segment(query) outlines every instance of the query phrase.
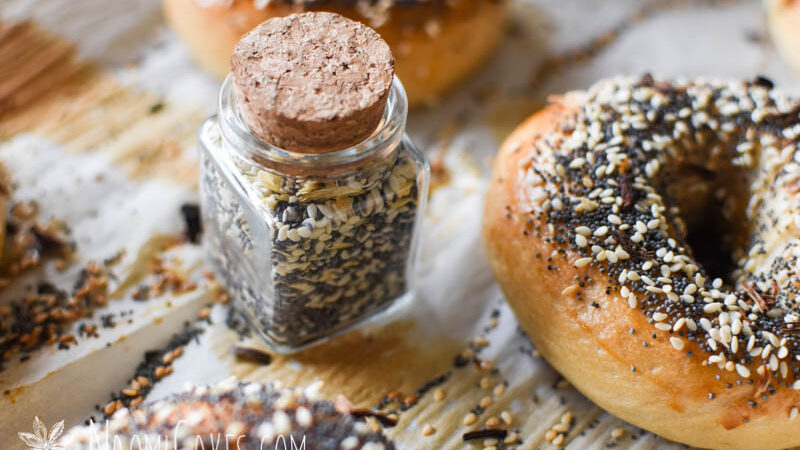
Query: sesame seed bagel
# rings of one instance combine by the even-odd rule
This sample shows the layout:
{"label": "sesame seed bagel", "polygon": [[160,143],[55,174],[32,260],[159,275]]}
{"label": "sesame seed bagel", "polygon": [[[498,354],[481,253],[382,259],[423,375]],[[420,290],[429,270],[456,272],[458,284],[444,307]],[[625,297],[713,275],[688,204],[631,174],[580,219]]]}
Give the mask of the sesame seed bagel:
{"label": "sesame seed bagel", "polygon": [[[197,387],[185,393],[152,403],[135,410],[122,409],[113,414],[107,425],[74,427],[59,443],[70,450],[92,449],[130,449],[146,448],[162,448],[155,445],[163,439],[164,448],[192,450],[203,448],[257,449],[265,448],[300,448],[303,442],[306,449],[347,449],[392,450],[394,446],[381,432],[373,430],[365,421],[360,421],[337,403],[313,400],[315,394],[309,388],[305,392],[252,382],[225,382],[215,387]],[[109,445],[105,446],[107,435]]]}
{"label": "sesame seed bagel", "polygon": [[565,94],[521,125],[501,146],[488,193],[484,218],[484,240],[491,266],[520,322],[542,355],[579,390],[615,416],[672,440],[704,448],[769,449],[800,445],[798,410],[800,395],[800,191],[800,106],[779,95],[764,77],[752,82],[709,80],[661,81],[648,76],[602,80],[586,91]]}
{"label": "sesame seed bagel", "polygon": [[271,18],[309,11],[330,11],[369,25],[379,33],[391,48],[396,60],[396,73],[406,89],[410,106],[434,103],[457,83],[479,68],[489,57],[504,33],[508,0],[270,0],[164,0],[164,10],[168,21],[189,46],[197,60],[221,79],[229,72],[231,55],[235,45],[243,35],[260,23]]}

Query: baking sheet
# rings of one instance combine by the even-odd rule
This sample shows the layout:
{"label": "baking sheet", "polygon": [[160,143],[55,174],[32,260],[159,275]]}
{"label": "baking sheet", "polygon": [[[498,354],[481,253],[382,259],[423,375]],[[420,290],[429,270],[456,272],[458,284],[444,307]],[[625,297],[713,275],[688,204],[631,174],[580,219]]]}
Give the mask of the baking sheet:
{"label": "baking sheet", "polygon": [[[522,440],[518,448],[546,447],[566,413],[573,417],[559,442],[572,448],[667,448],[674,445],[611,417],[580,395],[541,359],[520,331],[486,265],[479,241],[480,220],[491,159],[501,139],[519,122],[542,105],[548,95],[589,86],[595,79],[620,73],[652,72],[669,76],[709,75],[748,78],[764,73],[786,91],[797,92],[798,82],[777,56],[767,37],[760,2],[517,0],[507,39],[485,69],[437,107],[410,114],[409,133],[437,164],[441,184],[431,196],[424,232],[418,300],[391,318],[290,357],[275,357],[269,366],[236,361],[230,350],[242,338],[225,325],[229,307],[213,305],[210,323],[173,363],[173,373],[157,383],[146,399],[156,399],[182,389],[185,383],[210,384],[230,376],[300,385],[323,379],[325,396],[344,393],[361,406],[375,406],[389,393],[398,392],[401,399],[418,397],[387,433],[403,448],[463,448],[462,434],[505,412]],[[70,425],[81,422],[108,401],[109,393],[121,390],[147,351],[164,345],[214,299],[202,274],[204,266],[200,247],[174,238],[184,233],[179,206],[196,200],[194,133],[202,118],[214,112],[218,83],[197,68],[176,36],[162,23],[159,1],[53,0],[5,0],[0,15],[6,23],[31,18],[44,30],[77,47],[76,57],[57,63],[55,69],[77,73],[63,83],[71,89],[51,88],[0,120],[0,159],[13,170],[17,199],[38,199],[42,213],[67,221],[78,247],[77,261],[63,272],[46,263],[41,273],[28,274],[0,293],[0,304],[18,298],[26,285],[42,277],[69,285],[85,262],[101,260],[123,251],[122,260],[111,269],[122,288],[145,276],[141,269],[158,257],[175,265],[200,287],[192,292],[137,303],[128,288],[103,311],[133,317],[65,351],[47,347],[0,373],[0,411],[0,440],[16,443],[17,431],[28,431],[33,414],[49,425],[63,419]],[[454,364],[457,355],[469,348],[477,349],[484,366]],[[463,426],[464,418],[481,403],[487,405],[475,424]],[[554,59],[588,49],[589,57]],[[439,384],[426,392],[417,392],[433,379]],[[437,428],[431,436],[421,434],[426,424]]]}

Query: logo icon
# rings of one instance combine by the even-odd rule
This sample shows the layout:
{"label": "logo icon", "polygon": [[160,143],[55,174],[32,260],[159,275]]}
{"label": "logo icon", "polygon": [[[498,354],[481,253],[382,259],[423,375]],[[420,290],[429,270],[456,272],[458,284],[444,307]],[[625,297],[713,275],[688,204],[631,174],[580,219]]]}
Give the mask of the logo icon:
{"label": "logo icon", "polygon": [[58,443],[59,439],[64,429],[64,422],[63,420],[55,424],[48,433],[47,428],[39,418],[35,417],[33,423],[33,433],[23,432],[19,432],[18,436],[29,448],[29,450],[65,450],[65,448]]}

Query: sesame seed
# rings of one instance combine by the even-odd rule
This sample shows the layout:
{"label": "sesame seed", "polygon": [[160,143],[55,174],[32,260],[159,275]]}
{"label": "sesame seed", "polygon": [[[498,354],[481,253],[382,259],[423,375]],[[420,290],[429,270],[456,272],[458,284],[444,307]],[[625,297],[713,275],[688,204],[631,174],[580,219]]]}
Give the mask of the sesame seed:
{"label": "sesame seed", "polygon": [[473,413],[469,412],[464,418],[462,422],[464,426],[469,426],[473,424],[477,421],[477,416]]}
{"label": "sesame seed", "polygon": [[587,265],[591,263],[593,258],[589,258],[583,257],[584,258],[580,258],[575,261],[574,266],[579,268]]}
{"label": "sesame seed", "polygon": [[512,445],[519,442],[520,439],[518,434],[516,432],[512,432],[503,440],[504,444],[508,445]]}
{"label": "sesame seed", "polygon": [[737,372],[741,377],[745,378],[749,378],[750,376],[750,370],[746,367],[740,364],[736,364],[735,367]]}

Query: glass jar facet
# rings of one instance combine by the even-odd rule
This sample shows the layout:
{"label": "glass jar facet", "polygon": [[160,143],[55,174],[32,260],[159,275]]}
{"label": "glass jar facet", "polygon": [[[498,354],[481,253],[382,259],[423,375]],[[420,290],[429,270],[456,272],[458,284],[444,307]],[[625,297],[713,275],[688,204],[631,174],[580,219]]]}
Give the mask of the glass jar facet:
{"label": "glass jar facet", "polygon": [[427,195],[428,167],[424,157],[403,133],[405,122],[405,101],[400,84],[395,82],[382,125],[370,139],[351,149],[320,155],[292,154],[242,135],[243,125],[231,102],[229,86],[222,89],[220,115],[208,119],[200,129],[201,165],[201,206],[207,252],[218,275],[226,284],[238,307],[270,346],[279,351],[291,351],[334,335],[392,306],[412,291],[421,217]]}

